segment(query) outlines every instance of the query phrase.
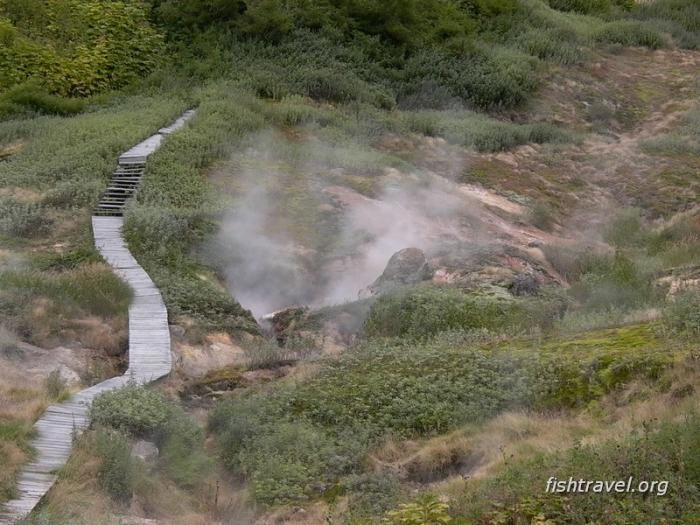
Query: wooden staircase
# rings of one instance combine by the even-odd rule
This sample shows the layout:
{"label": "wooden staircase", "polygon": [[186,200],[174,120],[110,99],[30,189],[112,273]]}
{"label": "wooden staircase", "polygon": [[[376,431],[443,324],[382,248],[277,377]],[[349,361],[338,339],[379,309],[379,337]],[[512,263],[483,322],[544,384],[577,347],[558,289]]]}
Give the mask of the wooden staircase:
{"label": "wooden staircase", "polygon": [[124,207],[129,199],[135,196],[142,176],[145,169],[145,163],[139,162],[128,162],[122,163],[121,161],[113,174],[108,187],[103,194],[97,206],[94,211],[94,215],[99,216],[122,216]]}
{"label": "wooden staircase", "polygon": [[88,410],[93,399],[99,394],[125,386],[130,382],[147,384],[169,374],[171,369],[170,337],[166,307],[158,289],[130,252],[123,236],[123,210],[127,201],[135,195],[145,168],[146,159],[159,147],[164,137],[182,128],[195,112],[189,109],[168,127],[162,128],[154,135],[141,142],[120,156],[117,168],[92,217],[92,227],[95,246],[117,275],[133,289],[134,297],[129,307],[129,368],[124,375],[111,378],[74,394],[64,403],[51,405],[34,425],[35,436],[32,443],[37,456],[18,473],[15,498],[0,505],[0,525],[15,524],[29,515],[56,481],[59,472],[70,456],[74,440],[89,424]]}
{"label": "wooden staircase", "polygon": [[124,208],[129,199],[134,197],[145,169],[146,160],[161,144],[165,137],[181,129],[194,114],[194,110],[187,110],[170,125],[159,129],[157,133],[147,138],[124,153],[119,157],[118,166],[112,176],[109,187],[104,192],[94,212],[95,216],[122,216]]}

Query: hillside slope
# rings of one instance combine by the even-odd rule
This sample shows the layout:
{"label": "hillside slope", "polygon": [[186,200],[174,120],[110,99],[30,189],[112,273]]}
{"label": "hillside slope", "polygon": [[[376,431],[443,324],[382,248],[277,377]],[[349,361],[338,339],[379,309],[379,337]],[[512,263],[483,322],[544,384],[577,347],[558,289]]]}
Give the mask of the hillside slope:
{"label": "hillside slope", "polygon": [[[198,106],[197,115],[150,159],[140,191],[124,215],[129,248],[163,293],[173,340],[174,374],[154,389],[133,388],[101,398],[59,481],[27,523],[341,523],[695,523],[700,514],[697,405],[700,257],[699,10],[690,0],[659,0],[651,3],[503,0],[374,3],[349,1],[306,2],[193,0],[110,4],[109,17],[139,11],[118,29],[136,37],[127,56],[91,55],[92,38],[113,49],[103,26],[106,1],[74,0],[86,10],[61,15],[60,2],[0,2],[0,36],[14,42],[0,56],[24,76],[0,76],[0,349],[0,501],[12,498],[15,470],[31,458],[30,428],[47,404],[121,372],[130,295],[90,245],[89,217],[120,152],[189,107]],[[84,90],[41,81],[49,62],[83,58],[87,68],[119,60],[119,74]],[[548,478],[669,482],[664,493],[556,494],[545,490]],[[32,22],[47,9],[56,22],[45,29]]]}

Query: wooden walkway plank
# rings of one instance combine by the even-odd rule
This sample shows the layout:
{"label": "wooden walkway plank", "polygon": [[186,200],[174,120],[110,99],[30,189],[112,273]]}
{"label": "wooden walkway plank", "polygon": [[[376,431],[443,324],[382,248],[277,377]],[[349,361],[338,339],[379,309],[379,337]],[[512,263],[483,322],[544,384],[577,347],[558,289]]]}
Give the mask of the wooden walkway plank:
{"label": "wooden walkway plank", "polygon": [[[131,381],[141,384],[149,383],[169,374],[172,366],[167,310],[158,289],[130,252],[122,235],[123,220],[121,216],[92,216],[92,224],[95,246],[117,275],[131,287],[134,294],[129,310],[129,366],[124,375],[112,378],[87,388],[73,395],[65,403],[50,406],[34,425],[36,436],[32,443],[37,457],[24,467],[17,477],[16,498],[4,504],[0,514],[0,524],[12,524],[27,516],[35,507],[55,482],[57,470],[64,466],[70,455],[75,436],[84,430],[89,424],[88,412],[90,403],[98,394],[123,387]],[[148,156],[161,144],[163,137],[181,128],[194,112],[190,109],[172,124],[120,156],[120,167],[115,174],[115,178],[124,171],[143,171],[130,165],[142,166]]]}

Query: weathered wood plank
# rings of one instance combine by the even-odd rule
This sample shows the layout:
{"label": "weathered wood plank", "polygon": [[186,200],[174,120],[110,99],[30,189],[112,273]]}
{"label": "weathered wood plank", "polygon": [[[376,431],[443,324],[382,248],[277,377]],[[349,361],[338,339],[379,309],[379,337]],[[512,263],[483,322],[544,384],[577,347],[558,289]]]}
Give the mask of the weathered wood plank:
{"label": "weathered wood plank", "polygon": [[[5,504],[0,512],[0,524],[12,524],[28,515],[48,491],[56,480],[56,471],[65,465],[71,452],[74,436],[84,430],[89,423],[88,416],[89,405],[96,396],[103,392],[123,387],[130,381],[142,384],[154,381],[170,373],[172,362],[167,312],[160,293],[155,285],[130,252],[122,235],[123,217],[103,216],[93,216],[92,223],[95,246],[118,276],[130,285],[134,292],[134,298],[129,308],[129,367],[124,375],[109,379],[78,392],[63,404],[50,406],[35,424],[36,436],[32,443],[37,453],[36,459],[24,467],[17,479],[17,497]],[[160,144],[164,136],[182,127],[194,112],[188,110],[168,128],[161,128],[158,133],[134,147],[120,157],[120,164],[142,163]],[[133,169],[122,167],[117,173]]]}

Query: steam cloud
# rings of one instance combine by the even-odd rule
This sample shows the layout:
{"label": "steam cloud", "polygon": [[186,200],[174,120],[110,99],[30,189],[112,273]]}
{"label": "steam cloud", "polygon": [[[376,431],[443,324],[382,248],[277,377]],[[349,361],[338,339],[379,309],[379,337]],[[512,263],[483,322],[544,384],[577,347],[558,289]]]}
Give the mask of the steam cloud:
{"label": "steam cloud", "polygon": [[[316,307],[353,300],[381,274],[391,256],[402,248],[417,247],[429,254],[432,250],[451,242],[461,242],[474,235],[474,203],[454,190],[454,185],[445,179],[429,174],[404,175],[390,168],[382,178],[383,188],[376,198],[369,198],[343,186],[326,186],[322,191],[310,184],[304,191],[316,192],[320,200],[332,205],[339,222],[339,232],[327,253],[309,253],[309,249],[272,226],[279,217],[280,209],[269,186],[275,175],[251,171],[235,175],[247,182],[235,205],[226,213],[215,243],[210,248],[211,256],[223,269],[229,289],[239,302],[257,317],[289,306],[303,304]],[[269,153],[276,149],[267,137],[250,154],[264,157],[268,161],[276,159]],[[304,168],[312,172],[322,172],[331,167],[311,159]]]}

